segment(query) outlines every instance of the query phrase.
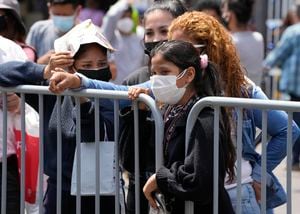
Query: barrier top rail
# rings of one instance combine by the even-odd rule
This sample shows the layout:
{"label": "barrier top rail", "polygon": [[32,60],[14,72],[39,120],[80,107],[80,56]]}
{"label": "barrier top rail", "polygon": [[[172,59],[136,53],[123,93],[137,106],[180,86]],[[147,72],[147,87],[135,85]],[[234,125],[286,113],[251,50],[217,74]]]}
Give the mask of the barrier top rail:
{"label": "barrier top rail", "polygon": [[[188,116],[186,127],[186,149],[188,145],[188,140],[190,136],[199,113],[206,107],[212,107],[215,111],[215,116],[214,129],[218,130],[219,126],[218,126],[220,107],[234,107],[240,109],[239,112],[244,108],[249,109],[258,109],[262,110],[262,123],[265,124],[267,123],[267,110],[278,110],[287,111],[288,115],[288,123],[287,142],[291,142],[292,138],[291,132],[292,116],[292,112],[300,112],[300,102],[269,100],[256,99],[242,98],[220,97],[205,97],[197,102],[192,108]],[[267,131],[266,126],[263,125],[262,130],[262,170],[265,172],[262,172],[262,208],[261,206],[262,213],[266,213],[266,197],[265,199],[266,193],[265,187],[266,185],[266,151]],[[288,169],[287,177],[288,185],[288,200],[287,213],[291,213],[291,190],[291,157],[289,157],[292,147],[290,143],[287,143],[288,165],[287,169]],[[218,183],[214,179],[214,213],[218,213],[218,200],[217,195]],[[214,135],[214,160],[218,160],[218,135]],[[218,161],[214,161],[214,177],[218,177]],[[192,213],[191,208],[192,204],[187,202],[186,207],[186,213]],[[237,155],[241,154],[241,147],[238,142]],[[240,176],[240,168],[238,165],[238,180]],[[240,184],[239,182],[238,187],[238,195],[240,195]],[[241,139],[241,134],[238,133],[238,141],[242,140]],[[241,126],[237,129],[241,132]]]}
{"label": "barrier top rail", "polygon": [[[81,97],[83,96],[88,97],[92,97],[104,99],[113,99],[130,100],[128,97],[128,92],[122,91],[103,90],[93,89],[72,90],[68,90],[58,95],[53,93],[49,91],[48,86],[21,85],[16,87],[0,87],[0,92],[12,92],[19,93],[34,94],[38,94],[58,96],[68,96]],[[155,135],[156,147],[156,170],[163,164],[162,142],[163,138],[163,122],[161,114],[159,110],[156,105],[155,101],[149,96],[145,94],[141,94],[137,100],[145,103],[151,109],[152,115],[155,121],[155,129],[156,137]]]}
{"label": "barrier top rail", "polygon": [[232,107],[255,108],[263,110],[274,110],[281,109],[279,110],[298,112],[300,111],[300,102],[285,101],[275,100],[267,100],[255,99],[243,98],[221,97],[216,97],[210,96],[212,97],[206,97],[200,100],[194,105],[189,114],[187,121],[191,121],[191,122],[187,124],[186,133],[186,139],[190,136],[191,132],[196,120],[199,113],[203,108],[208,107],[215,106]]}

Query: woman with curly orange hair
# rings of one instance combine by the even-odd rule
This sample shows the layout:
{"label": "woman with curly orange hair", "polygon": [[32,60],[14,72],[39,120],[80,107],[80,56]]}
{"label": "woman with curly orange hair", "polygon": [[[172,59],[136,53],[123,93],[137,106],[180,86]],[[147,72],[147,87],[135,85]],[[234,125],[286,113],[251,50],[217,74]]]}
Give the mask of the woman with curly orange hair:
{"label": "woman with curly orange hair", "polygon": [[[173,20],[169,29],[168,36],[170,40],[182,40],[191,42],[198,48],[201,54],[207,54],[209,59],[218,66],[224,85],[225,95],[231,97],[239,97],[261,99],[267,99],[266,95],[262,92],[263,91],[245,76],[245,71],[241,65],[240,61],[231,36],[223,26],[214,18],[204,13],[192,11],[184,14]],[[251,110],[244,110],[245,114],[243,124],[242,142],[243,146],[242,159],[242,180],[242,214],[255,213],[260,213],[260,207],[259,203],[260,199],[261,165],[261,156],[255,152],[255,144],[254,142],[256,127],[261,128],[262,115],[260,110],[255,109]],[[273,185],[267,184],[267,208],[271,209],[285,203],[286,197],[284,190],[272,172],[275,167],[279,164],[286,155],[287,125],[287,114],[282,111],[272,111],[268,111],[268,123],[267,132],[271,137],[267,147],[267,173],[269,178],[271,178]],[[234,208],[236,207],[237,195],[236,188],[237,184],[237,180],[231,181],[227,180],[225,186],[231,198],[232,204]],[[293,125],[293,143],[297,138],[299,131],[294,122]],[[232,121],[232,130],[236,129],[236,113],[233,112]],[[236,138],[236,131],[232,131],[232,138],[234,142]]]}
{"label": "woman with curly orange hair", "polygon": [[181,16],[174,20],[169,28],[169,39],[184,40],[203,47],[199,49],[208,55],[210,60],[214,62],[220,69],[222,78],[225,84],[225,95],[232,97],[242,97],[241,85],[246,88],[247,83],[244,71],[240,64],[240,61],[230,35],[226,29],[215,19],[202,12],[190,12]]}

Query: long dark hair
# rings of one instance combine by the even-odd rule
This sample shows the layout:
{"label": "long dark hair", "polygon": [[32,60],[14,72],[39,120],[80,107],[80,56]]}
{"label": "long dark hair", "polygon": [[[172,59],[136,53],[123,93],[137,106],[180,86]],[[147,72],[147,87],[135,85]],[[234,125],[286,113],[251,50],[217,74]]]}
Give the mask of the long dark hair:
{"label": "long dark hair", "polygon": [[[155,48],[151,53],[151,57],[157,54],[161,54],[164,59],[176,65],[182,71],[189,67],[194,67],[195,71],[195,76],[192,82],[193,86],[196,91],[197,95],[201,97],[212,96],[223,96],[223,84],[221,83],[220,72],[218,72],[216,67],[213,63],[209,62],[206,68],[201,68],[199,52],[192,44],[188,42],[172,40],[172,41],[165,42]],[[232,180],[234,177],[234,168],[236,153],[231,138],[230,120],[228,110],[222,107],[221,114],[220,126],[223,127],[225,138],[227,145],[223,145],[225,153],[225,163],[226,171],[229,175],[229,179]]]}

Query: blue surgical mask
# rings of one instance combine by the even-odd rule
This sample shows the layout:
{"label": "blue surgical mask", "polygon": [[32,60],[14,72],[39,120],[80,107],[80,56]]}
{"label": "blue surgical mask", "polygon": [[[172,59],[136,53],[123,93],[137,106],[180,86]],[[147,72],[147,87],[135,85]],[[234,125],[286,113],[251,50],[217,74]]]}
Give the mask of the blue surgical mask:
{"label": "blue surgical mask", "polygon": [[60,32],[65,33],[69,31],[75,24],[75,15],[67,16],[62,16],[52,15],[52,18],[54,25]]}

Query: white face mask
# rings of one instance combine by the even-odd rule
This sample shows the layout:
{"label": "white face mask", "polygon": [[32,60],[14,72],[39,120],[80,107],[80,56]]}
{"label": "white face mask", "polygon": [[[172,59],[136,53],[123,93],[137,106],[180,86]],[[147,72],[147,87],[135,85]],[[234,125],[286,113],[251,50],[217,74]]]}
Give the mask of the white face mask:
{"label": "white face mask", "polygon": [[124,18],[123,18],[119,20],[118,20],[117,24],[117,28],[122,32],[128,34],[131,32],[134,26],[134,23],[132,19],[128,17]]}
{"label": "white face mask", "polygon": [[183,88],[178,88],[176,84],[176,80],[182,78],[185,74],[187,70],[186,68],[184,71],[177,76],[173,75],[155,75],[150,77],[151,87],[151,89],[154,95],[156,100],[160,102],[172,105],[177,104],[182,98],[185,93],[186,90],[186,86],[182,87]]}

